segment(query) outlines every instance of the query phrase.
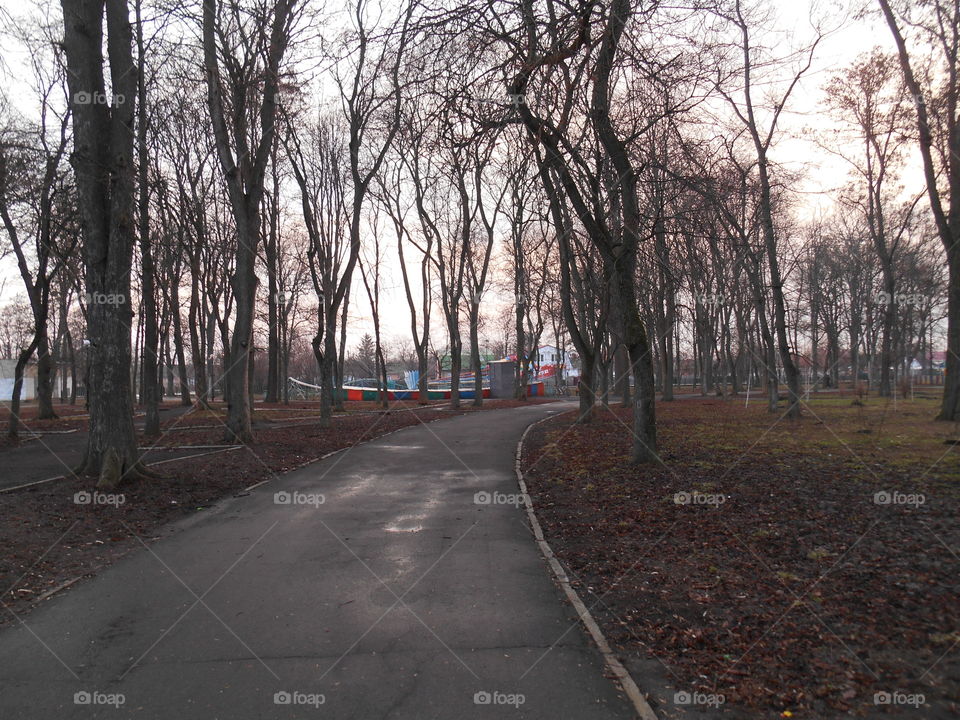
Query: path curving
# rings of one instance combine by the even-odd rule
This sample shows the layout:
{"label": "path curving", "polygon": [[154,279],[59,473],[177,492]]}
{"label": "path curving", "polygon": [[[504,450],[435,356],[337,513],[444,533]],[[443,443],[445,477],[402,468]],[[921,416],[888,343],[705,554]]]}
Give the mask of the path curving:
{"label": "path curving", "polygon": [[174,718],[181,720],[320,718],[405,720],[503,718],[590,720],[632,718],[631,705],[605,673],[602,657],[579,625],[575,613],[553,582],[533,538],[517,494],[513,455],[517,440],[528,424],[569,406],[565,403],[474,413],[404,429],[302,468],[182,523],[90,581],[77,585],[0,634],[0,718]]}

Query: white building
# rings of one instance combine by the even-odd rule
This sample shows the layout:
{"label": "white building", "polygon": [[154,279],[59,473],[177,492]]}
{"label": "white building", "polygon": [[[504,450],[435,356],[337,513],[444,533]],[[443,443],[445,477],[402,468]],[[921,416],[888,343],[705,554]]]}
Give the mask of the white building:
{"label": "white building", "polygon": [[569,351],[563,352],[557,346],[543,345],[538,348],[534,364],[539,370],[540,375],[552,375],[559,369],[567,379],[579,377],[579,369],[574,362],[575,356]]}
{"label": "white building", "polygon": [[[12,400],[16,363],[16,359],[0,359],[0,401],[8,402]],[[21,401],[30,401],[36,398],[36,365],[29,362],[24,369],[23,385],[21,391]]]}

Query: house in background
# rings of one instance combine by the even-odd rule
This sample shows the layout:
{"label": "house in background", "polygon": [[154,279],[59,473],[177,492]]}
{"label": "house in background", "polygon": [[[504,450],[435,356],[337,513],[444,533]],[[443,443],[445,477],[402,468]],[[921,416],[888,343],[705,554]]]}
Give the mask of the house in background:
{"label": "house in background", "polygon": [[[12,397],[17,359],[0,359],[0,401],[7,402],[11,401]],[[31,362],[27,364],[24,370],[23,386],[21,392],[21,401],[33,401],[36,397],[36,364]]]}
{"label": "house in background", "polygon": [[935,351],[928,355],[919,355],[914,357],[910,360],[909,367],[911,377],[916,381],[925,382],[931,382],[934,384],[941,384],[945,370],[947,351]]}
{"label": "house in background", "polygon": [[540,368],[540,375],[555,375],[559,370],[566,379],[575,379],[579,377],[579,368],[575,362],[576,356],[568,351],[563,351],[556,346],[548,345],[538,347],[534,365]]}
{"label": "house in background", "polygon": [[[560,373],[567,382],[576,382],[579,377],[579,369],[575,353],[564,352],[555,346],[543,345],[537,348],[536,354],[531,360],[531,371],[539,379],[551,378]],[[509,359],[516,361],[516,355],[511,355]]]}

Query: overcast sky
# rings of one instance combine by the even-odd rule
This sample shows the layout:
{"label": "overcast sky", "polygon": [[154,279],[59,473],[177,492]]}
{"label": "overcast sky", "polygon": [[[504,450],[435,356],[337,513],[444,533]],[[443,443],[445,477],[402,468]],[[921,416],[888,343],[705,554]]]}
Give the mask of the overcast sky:
{"label": "overcast sky", "polygon": [[[801,215],[813,216],[829,209],[831,194],[847,181],[847,170],[843,161],[820,148],[810,137],[801,137],[804,129],[821,130],[831,125],[824,108],[822,87],[832,74],[877,45],[890,52],[894,49],[888,30],[877,13],[863,19],[853,19],[849,6],[838,3],[812,3],[807,0],[775,0],[780,34],[772,40],[785,48],[804,41],[810,36],[809,21],[810,15],[829,18],[827,23],[833,30],[820,44],[811,69],[795,92],[782,118],[783,133],[771,152],[771,160],[805,176],[800,185],[794,188]],[[382,302],[384,308],[385,340],[409,337],[409,320],[399,272],[394,263],[387,271],[383,283],[386,296]],[[13,103],[25,113],[29,113],[28,93],[23,92],[21,81],[30,71],[23,66],[23,53],[6,41],[3,46],[2,89]],[[351,324],[350,343],[368,328],[369,307],[358,272],[353,284],[354,298],[350,307]],[[0,264],[0,303],[8,301],[13,295],[23,293],[22,284],[15,266],[8,261]],[[915,192],[923,188],[918,162],[912,164],[904,182]],[[22,0],[0,0],[0,7],[14,16],[23,12]],[[392,245],[392,228],[382,223],[384,233]],[[390,261],[397,256],[392,247],[384,253]],[[442,324],[437,321],[434,333],[442,333]]]}

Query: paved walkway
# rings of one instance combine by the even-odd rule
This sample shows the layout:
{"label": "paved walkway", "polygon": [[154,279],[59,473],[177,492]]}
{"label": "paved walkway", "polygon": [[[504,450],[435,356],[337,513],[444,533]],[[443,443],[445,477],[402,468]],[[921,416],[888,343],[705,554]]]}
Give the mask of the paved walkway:
{"label": "paved walkway", "polygon": [[[20,446],[0,448],[0,491],[30,483],[70,474],[82,462],[87,442],[87,431],[41,433],[39,437],[30,439],[30,433],[22,430],[21,437],[24,441]],[[176,458],[188,457],[207,451],[185,448],[176,450],[156,449],[141,454],[141,459],[147,463]],[[178,418],[191,409],[180,405],[166,404],[160,407],[160,417],[162,422]],[[140,431],[143,427],[143,416],[135,418],[135,427]],[[191,442],[185,437],[185,442]]]}
{"label": "paved walkway", "polygon": [[[526,425],[560,409],[556,404],[483,412],[405,429],[289,474],[178,525],[175,531],[25,617],[26,624],[0,631],[0,718],[135,718],[224,720],[306,718],[396,719],[529,718],[585,720],[633,717],[633,712],[612,681],[604,677],[601,659],[551,578],[526,525],[524,510],[507,503],[477,504],[477,492],[502,502],[517,492],[513,467],[515,444]],[[288,505],[275,503],[276,492],[287,492]]]}

